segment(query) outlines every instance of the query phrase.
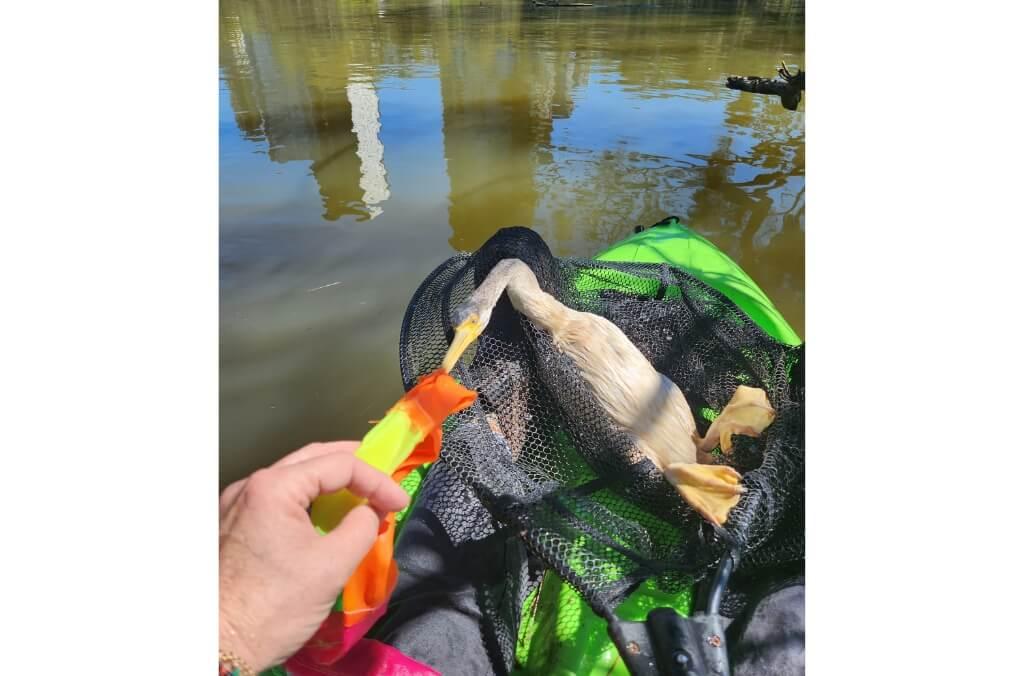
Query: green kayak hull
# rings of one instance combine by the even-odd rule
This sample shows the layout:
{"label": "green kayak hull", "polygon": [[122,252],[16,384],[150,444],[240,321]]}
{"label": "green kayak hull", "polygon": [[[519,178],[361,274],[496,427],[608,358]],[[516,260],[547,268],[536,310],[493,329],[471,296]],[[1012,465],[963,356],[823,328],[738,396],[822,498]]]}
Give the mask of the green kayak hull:
{"label": "green kayak hull", "polygon": [[665,263],[683,269],[726,296],[738,306],[767,333],[780,342],[790,345],[799,345],[802,341],[767,296],[747,274],[735,262],[708,240],[684,226],[677,218],[673,217],[618,242],[593,258],[597,260],[618,262]]}

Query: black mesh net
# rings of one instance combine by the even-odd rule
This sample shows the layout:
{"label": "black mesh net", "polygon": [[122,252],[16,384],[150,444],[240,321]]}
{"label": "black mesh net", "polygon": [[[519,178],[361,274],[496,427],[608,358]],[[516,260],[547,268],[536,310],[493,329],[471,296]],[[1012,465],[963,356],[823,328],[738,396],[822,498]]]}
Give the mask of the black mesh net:
{"label": "black mesh net", "polygon": [[[480,395],[475,405],[447,421],[440,462],[467,486],[492,519],[473,539],[504,532],[518,537],[531,555],[573,585],[598,614],[610,620],[617,605],[642,581],[650,579],[669,593],[707,577],[724,554],[735,548],[740,554],[740,572],[794,564],[803,559],[803,435],[802,350],[777,343],[722,294],[682,270],[665,265],[616,263],[554,258],[539,236],[524,228],[501,230],[474,255],[459,255],[446,261],[425,280],[410,303],[401,332],[400,363],[406,388],[439,366],[453,335],[452,314],[501,259],[517,257],[533,269],[542,288],[570,308],[604,316],[619,326],[655,367],[681,387],[702,435],[741,384],[765,389],[778,416],[759,438],[736,436],[729,462],[742,473],[746,492],[723,529],[716,529],[697,515],[601,409],[571,359],[556,350],[549,335],[514,310],[503,295],[487,329],[452,374]],[[516,553],[507,570],[508,588],[497,586],[483,608],[496,628],[496,658],[508,666],[527,579],[526,553]]]}

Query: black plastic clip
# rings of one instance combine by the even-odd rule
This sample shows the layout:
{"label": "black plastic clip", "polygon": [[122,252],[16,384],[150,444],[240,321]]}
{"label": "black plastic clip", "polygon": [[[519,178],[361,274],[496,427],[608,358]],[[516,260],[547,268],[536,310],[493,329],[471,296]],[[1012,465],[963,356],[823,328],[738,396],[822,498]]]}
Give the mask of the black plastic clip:
{"label": "black plastic clip", "polygon": [[720,616],[698,613],[689,618],[683,617],[671,608],[658,608],[649,613],[645,622],[619,622],[612,630],[624,661],[632,676],[729,676],[729,671],[724,624]]}
{"label": "black plastic clip", "polygon": [[658,608],[651,611],[644,622],[614,621],[609,624],[609,632],[632,676],[730,676],[724,619],[718,614],[721,600],[735,564],[734,554],[730,553],[723,558],[711,586],[706,612],[697,612],[688,618],[669,608]]}

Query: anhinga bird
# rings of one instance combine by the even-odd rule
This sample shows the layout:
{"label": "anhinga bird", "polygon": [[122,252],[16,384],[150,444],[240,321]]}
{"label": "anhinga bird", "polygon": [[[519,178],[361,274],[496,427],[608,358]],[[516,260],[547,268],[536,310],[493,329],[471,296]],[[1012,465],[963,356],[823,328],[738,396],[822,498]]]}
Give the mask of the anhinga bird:
{"label": "anhinga bird", "polygon": [[570,309],[541,289],[532,270],[518,258],[501,260],[471,296],[455,311],[456,333],[441,367],[450,372],[463,353],[483,332],[502,293],[506,291],[514,308],[550,334],[557,348],[572,359],[608,416],[631,434],[638,449],[651,460],[694,509],[717,526],[723,524],[743,492],[738,471],[726,465],[699,464],[699,460],[710,460],[706,454],[720,444],[724,453],[731,449],[731,434],[738,433],[756,436],[774,419],[774,413],[763,390],[740,386],[729,404],[716,419],[703,440],[699,437],[693,415],[683,393],[670,379],[656,371],[639,350],[617,326],[602,316]]}

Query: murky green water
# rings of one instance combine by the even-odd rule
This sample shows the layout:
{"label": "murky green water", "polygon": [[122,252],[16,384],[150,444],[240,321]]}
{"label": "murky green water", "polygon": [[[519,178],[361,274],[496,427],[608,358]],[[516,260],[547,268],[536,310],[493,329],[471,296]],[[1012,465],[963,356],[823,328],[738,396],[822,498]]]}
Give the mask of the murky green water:
{"label": "murky green water", "polygon": [[310,441],[359,437],[402,392],[397,360],[398,333],[406,304],[420,281],[454,250],[474,250],[501,226],[527,225],[540,232],[557,255],[589,256],[630,233],[633,227],[676,215],[724,249],[760,284],[799,333],[803,334],[804,264],[804,113],[784,111],[777,99],[729,91],[723,85],[726,74],[771,74],[778,60],[805,65],[802,2],[664,2],[547,9],[509,0],[437,1],[221,0],[220,84],[221,480],[225,483]]}

